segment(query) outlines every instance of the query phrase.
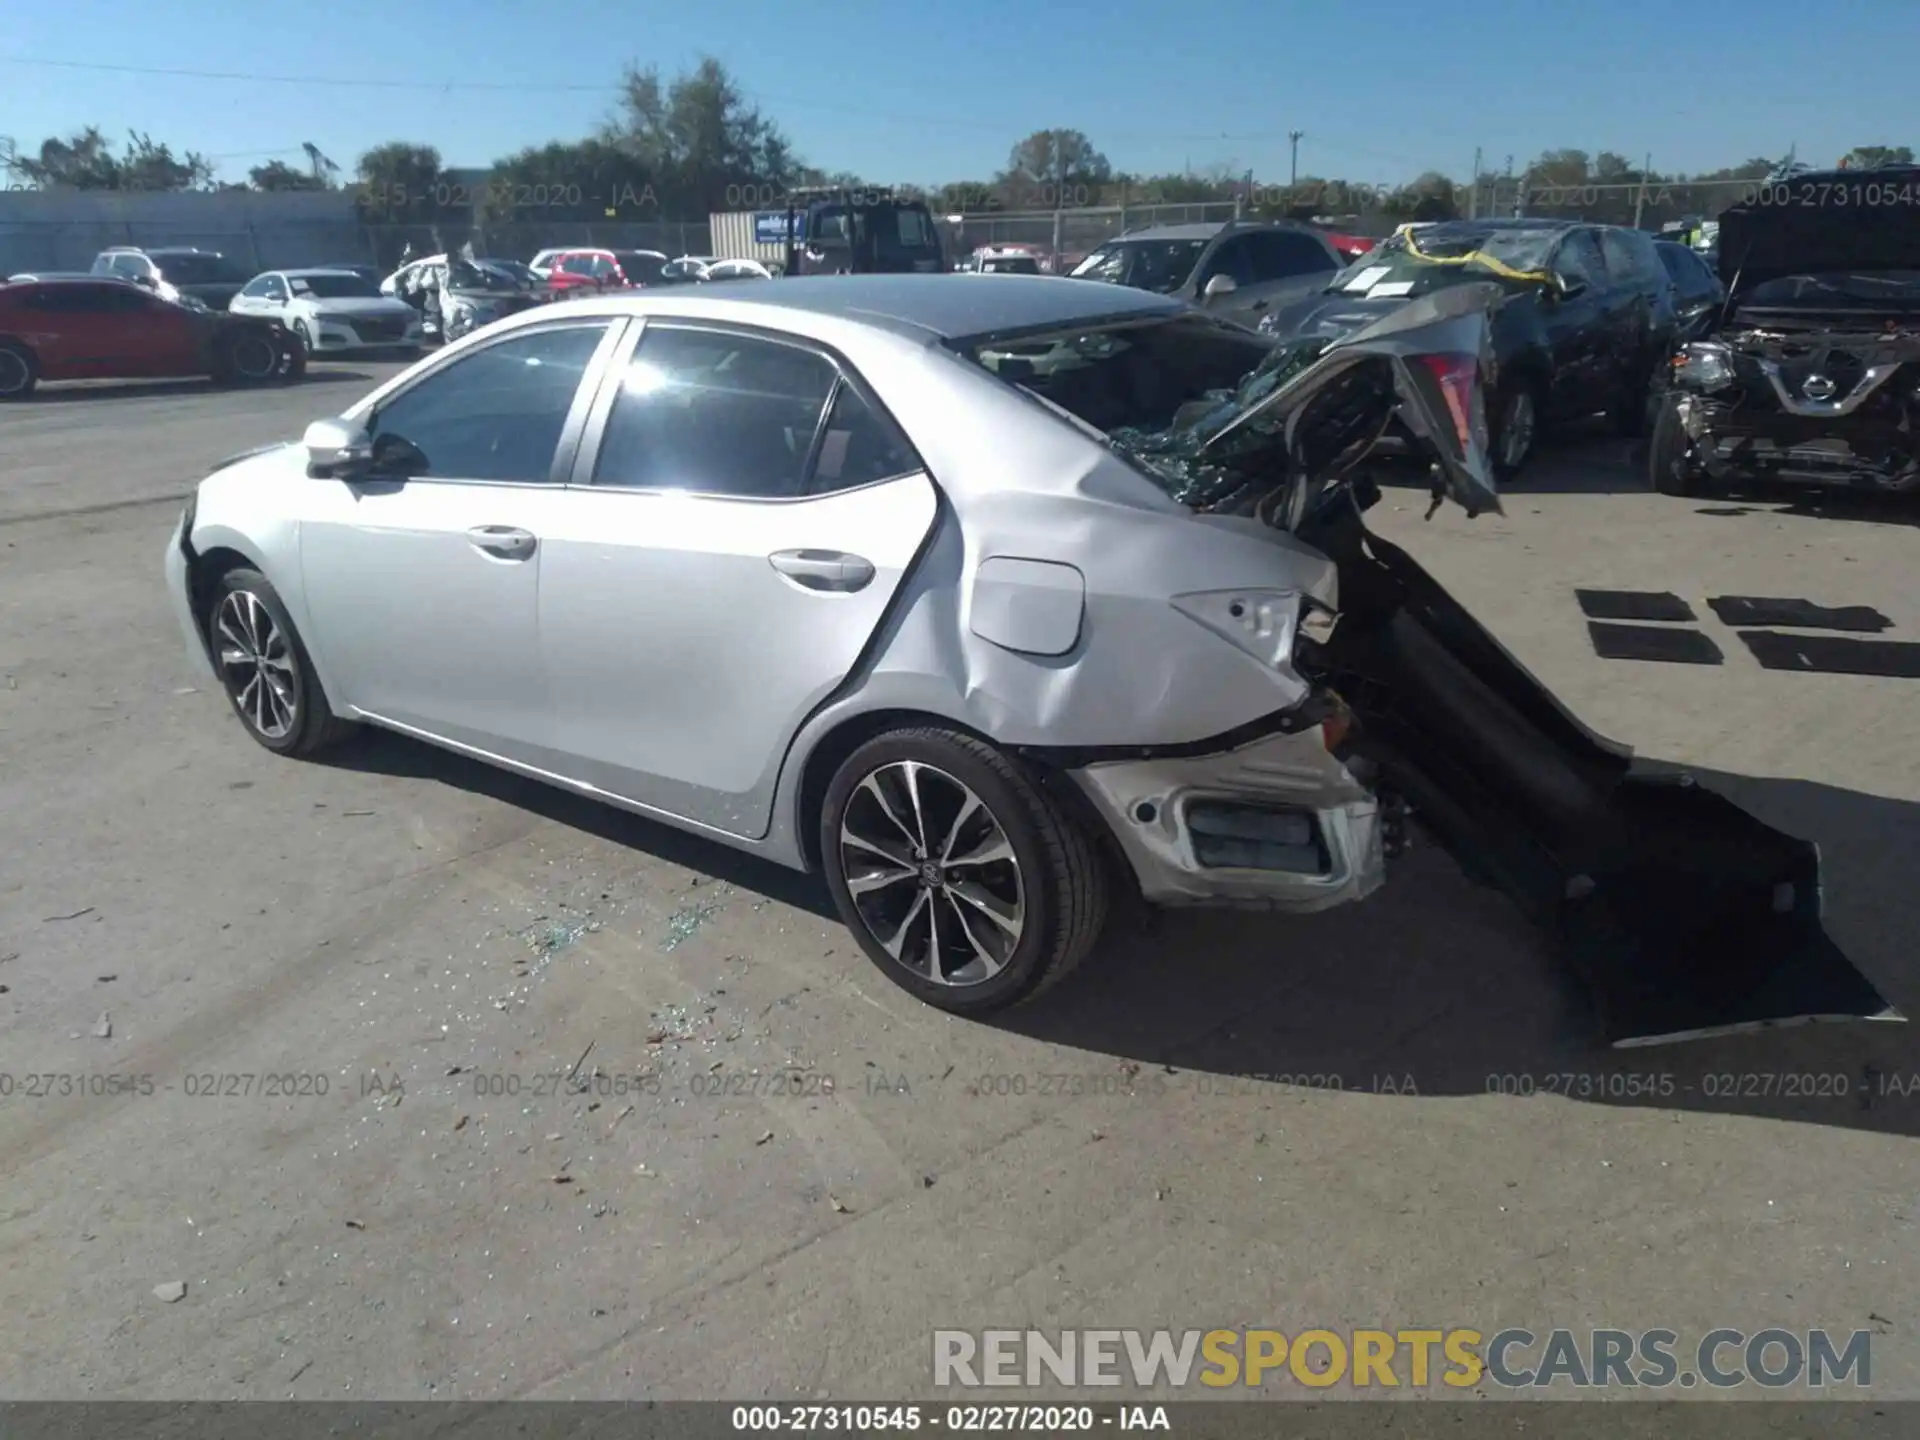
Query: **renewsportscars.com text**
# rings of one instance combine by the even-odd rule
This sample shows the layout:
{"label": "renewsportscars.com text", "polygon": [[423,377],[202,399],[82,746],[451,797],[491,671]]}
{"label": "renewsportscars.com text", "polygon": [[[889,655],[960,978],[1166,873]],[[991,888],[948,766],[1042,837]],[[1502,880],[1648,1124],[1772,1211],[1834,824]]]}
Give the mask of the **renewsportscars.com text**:
{"label": "renewsportscars.com text", "polygon": [[1355,1389],[1497,1386],[1518,1389],[1798,1387],[1820,1391],[1839,1384],[1864,1389],[1871,1384],[1871,1331],[1718,1328],[1690,1342],[1669,1329],[1498,1330],[1459,1329],[1240,1329],[1190,1330],[934,1331],[933,1382],[939,1387],[1209,1387],[1302,1386],[1318,1390],[1343,1384]]}

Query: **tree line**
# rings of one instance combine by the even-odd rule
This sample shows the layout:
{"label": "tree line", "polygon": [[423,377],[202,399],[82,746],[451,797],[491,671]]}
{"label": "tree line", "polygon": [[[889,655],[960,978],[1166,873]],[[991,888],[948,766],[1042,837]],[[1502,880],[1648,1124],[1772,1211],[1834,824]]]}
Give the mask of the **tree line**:
{"label": "tree line", "polygon": [[[867,189],[874,182],[848,172],[821,169],[802,160],[782,128],[744,93],[719,61],[707,58],[669,80],[655,67],[627,66],[610,112],[591,136],[528,147],[479,171],[450,167],[432,144],[396,140],[365,151],[349,173],[307,142],[303,167],[276,158],[251,169],[246,182],[219,182],[212,161],[133,132],[118,150],[97,127],[45,140],[31,152],[0,143],[0,162],[17,188],[97,190],[348,191],[366,223],[397,225],[618,220],[703,222],[711,212],[778,209],[796,186],[834,184]],[[1021,212],[1100,207],[1232,203],[1255,215],[1443,219],[1460,215],[1564,212],[1621,224],[1713,212],[1732,200],[1729,188],[1779,173],[1783,161],[1763,156],[1703,174],[1680,175],[1644,170],[1612,151],[1547,150],[1525,166],[1461,182],[1433,170],[1391,187],[1309,175],[1277,185],[1221,164],[1198,173],[1138,174],[1117,169],[1082,130],[1036,130],[1011,146],[1005,166],[980,181],[892,185],[944,213]],[[1855,147],[1840,163],[1855,168],[1914,161],[1910,146]]]}

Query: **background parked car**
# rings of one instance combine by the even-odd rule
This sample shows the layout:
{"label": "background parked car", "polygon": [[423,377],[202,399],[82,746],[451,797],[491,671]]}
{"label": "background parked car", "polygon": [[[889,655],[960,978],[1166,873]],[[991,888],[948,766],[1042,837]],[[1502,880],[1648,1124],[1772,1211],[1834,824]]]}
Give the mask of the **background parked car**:
{"label": "background parked car", "polygon": [[1036,275],[1044,273],[1039,252],[1032,247],[1021,245],[990,245],[977,248],[957,268],[964,273],[993,274],[1019,274]]}
{"label": "background parked car", "polygon": [[670,261],[663,267],[657,283],[672,285],[704,282],[709,268],[716,261],[711,257],[681,256]]}
{"label": "background parked car", "polygon": [[590,293],[625,287],[627,282],[615,252],[609,249],[583,248],[561,252],[552,258],[547,275],[547,286],[557,296],[566,296],[581,292]]}
{"label": "background parked car", "polygon": [[642,288],[659,283],[661,273],[670,258],[662,252],[650,250],[617,250],[613,252],[620,283],[633,288]]}
{"label": "background parked car", "polygon": [[549,278],[552,262],[566,252],[566,247],[551,247],[538,251],[528,263],[528,268],[537,279],[544,282]]}
{"label": "background parked car", "polygon": [[1618,227],[1520,219],[1437,222],[1403,229],[1332,278],[1322,291],[1268,317],[1260,328],[1276,335],[1345,336],[1419,297],[1462,283],[1493,280],[1510,293],[1493,320],[1494,372],[1489,409],[1495,465],[1504,480],[1514,477],[1531,457],[1543,423],[1606,410],[1622,434],[1637,434],[1646,423],[1651,376],[1670,351],[1676,325],[1674,287],[1649,235]]}
{"label": "background parked car", "polygon": [[235,316],[173,301],[147,288],[113,278],[80,278],[0,285],[0,399],[20,399],[30,395],[40,380],[211,376],[226,383],[260,383],[301,374],[305,358],[292,334],[271,319]]}
{"label": "background parked car", "polygon": [[188,247],[139,248],[135,247],[114,247],[98,254],[90,271],[94,276],[120,278],[156,291],[167,298],[191,298],[216,311],[224,311],[253,272],[217,252]]}
{"label": "background parked car", "polygon": [[1345,260],[1320,231],[1292,224],[1229,222],[1155,227],[1124,235],[1097,248],[1070,272],[1073,278],[1103,281],[1174,296],[1243,323],[1254,324],[1272,308],[1316,290],[1342,268]]}
{"label": "background parked car", "polygon": [[710,282],[740,279],[774,279],[773,273],[767,266],[756,260],[743,258],[717,261],[706,269],[706,279]]}
{"label": "background parked car", "polygon": [[1701,253],[1686,245],[1669,241],[1656,241],[1655,249],[1674,285],[1679,324],[1684,326],[1703,311],[1720,306],[1725,297],[1725,288],[1713,266]]}
{"label": "background parked car", "polygon": [[395,297],[382,295],[378,284],[345,270],[312,269],[266,272],[248,283],[229,305],[231,312],[278,319],[297,337],[308,355],[397,349],[410,356],[417,355],[423,343],[422,318],[414,307]]}

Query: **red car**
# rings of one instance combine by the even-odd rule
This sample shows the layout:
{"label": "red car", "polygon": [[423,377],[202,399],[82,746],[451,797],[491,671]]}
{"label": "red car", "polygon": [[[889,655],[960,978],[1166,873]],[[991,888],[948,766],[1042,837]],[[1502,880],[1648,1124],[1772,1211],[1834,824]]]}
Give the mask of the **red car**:
{"label": "red car", "polygon": [[1374,238],[1330,231],[1323,231],[1324,238],[1348,261],[1352,261],[1372,250],[1379,242]]}
{"label": "red car", "polygon": [[209,376],[222,383],[251,384],[294,378],[305,371],[305,355],[297,339],[276,320],[214,311],[169,300],[139,286],[114,279],[49,279],[0,285],[0,400],[26,399],[40,380]]}
{"label": "red car", "polygon": [[561,252],[551,258],[548,285],[558,295],[627,288],[638,288],[659,280],[662,267],[668,263],[666,256],[657,252],[587,248]]}

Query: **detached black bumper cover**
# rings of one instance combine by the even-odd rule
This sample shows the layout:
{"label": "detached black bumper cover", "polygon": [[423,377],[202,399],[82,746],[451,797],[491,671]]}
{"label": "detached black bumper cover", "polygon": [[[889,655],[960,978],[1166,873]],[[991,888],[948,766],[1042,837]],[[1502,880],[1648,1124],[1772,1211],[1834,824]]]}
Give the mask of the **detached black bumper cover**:
{"label": "detached black bumper cover", "polygon": [[1360,723],[1348,745],[1380,768],[1382,782],[1405,796],[1419,822],[1476,877],[1503,890],[1559,941],[1597,999],[1605,1040],[1616,1045],[1641,1045],[1814,1020],[1903,1018],[1830,939],[1822,924],[1819,855],[1815,845],[1772,828],[1685,776],[1638,773],[1627,750],[1588,731],[1404,551],[1368,534],[1342,560],[1343,617],[1332,640],[1307,662],[1346,699]]}

